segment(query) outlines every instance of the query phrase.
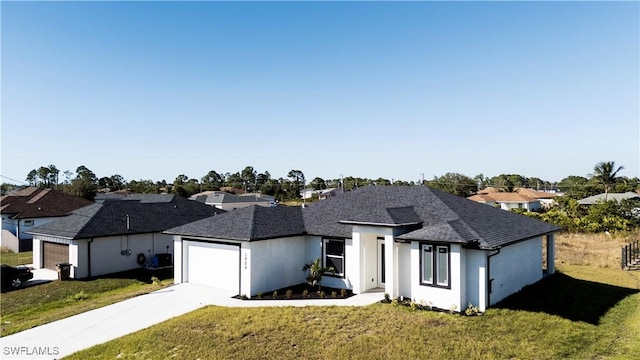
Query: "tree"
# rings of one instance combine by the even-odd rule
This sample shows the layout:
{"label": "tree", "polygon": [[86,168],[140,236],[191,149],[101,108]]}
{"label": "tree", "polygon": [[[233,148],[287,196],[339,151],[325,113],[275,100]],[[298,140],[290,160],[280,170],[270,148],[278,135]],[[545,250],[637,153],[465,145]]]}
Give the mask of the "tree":
{"label": "tree", "polygon": [[300,197],[300,193],[301,187],[305,185],[304,175],[302,171],[300,170],[290,170],[287,176],[292,179],[293,185],[294,183],[293,192],[294,190],[296,195],[291,198],[295,198]]}
{"label": "tree", "polygon": [[608,193],[612,186],[616,183],[617,179],[617,173],[624,169],[622,165],[616,168],[614,160],[609,162],[600,162],[594,166],[594,173],[590,177],[598,183],[602,185],[604,189],[605,195],[605,201],[606,201]]}
{"label": "tree", "polygon": [[222,175],[211,169],[206,175],[201,178],[201,182],[203,186],[203,190],[211,191],[215,190],[219,190],[223,183],[223,179]]}
{"label": "tree", "polygon": [[321,258],[317,258],[304,265],[302,271],[304,272],[309,271],[309,275],[307,276],[306,280],[309,285],[313,287],[318,285],[318,292],[322,291],[321,290],[321,281],[324,274],[328,272],[335,273],[335,269],[332,267],[327,267],[329,268],[322,267]]}
{"label": "tree", "polygon": [[29,183],[30,186],[35,186],[37,183],[37,179],[38,175],[36,170],[34,169],[27,174],[27,176],[25,180]]}
{"label": "tree", "polygon": [[241,172],[240,176],[242,179],[242,184],[243,182],[245,192],[249,192],[253,191],[256,183],[256,177],[257,173],[252,166],[246,166]]}
{"label": "tree", "polygon": [[327,188],[325,181],[325,180],[319,177],[315,177],[310,183],[310,186],[315,190],[322,190]]}
{"label": "tree", "polygon": [[475,181],[469,177],[465,175],[457,173],[447,173],[440,177],[436,177],[432,180],[427,182],[428,186],[459,196],[466,197],[471,195],[477,191],[477,185]]}
{"label": "tree", "polygon": [[76,168],[76,177],[72,181],[70,186],[70,190],[72,194],[88,199],[92,200],[97,192],[98,182],[96,175],[89,169],[83,165]]}

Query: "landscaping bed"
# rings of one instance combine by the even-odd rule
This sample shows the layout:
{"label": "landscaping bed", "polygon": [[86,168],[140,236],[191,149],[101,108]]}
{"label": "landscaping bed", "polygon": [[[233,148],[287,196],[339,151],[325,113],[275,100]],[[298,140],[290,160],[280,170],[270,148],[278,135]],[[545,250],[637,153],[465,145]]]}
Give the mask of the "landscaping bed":
{"label": "landscaping bed", "polygon": [[331,299],[345,299],[354,295],[352,291],[347,289],[340,289],[328,287],[321,287],[320,292],[317,287],[312,287],[305,283],[295,285],[256,295],[250,298],[243,295],[238,295],[233,298],[245,300],[290,300]]}

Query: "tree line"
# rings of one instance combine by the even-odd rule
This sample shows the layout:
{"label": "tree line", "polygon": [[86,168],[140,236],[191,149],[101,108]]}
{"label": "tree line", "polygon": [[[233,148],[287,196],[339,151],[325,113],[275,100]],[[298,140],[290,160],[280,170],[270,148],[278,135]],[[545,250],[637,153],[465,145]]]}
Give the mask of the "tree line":
{"label": "tree line", "polygon": [[123,176],[117,174],[100,177],[84,165],[80,166],[73,172],[67,170],[62,173],[55,165],[41,166],[28,172],[25,181],[32,186],[55,188],[85,198],[92,199],[99,190],[105,192],[123,190],[134,193],[172,193],[187,197],[203,191],[218,190],[226,187],[242,189],[247,192],[258,192],[272,196],[281,201],[299,198],[302,188],[318,189],[337,188],[349,191],[355,188],[373,185],[389,186],[412,185],[425,185],[460,196],[466,197],[488,187],[493,187],[500,191],[511,192],[520,187],[530,188],[542,191],[557,191],[565,193],[571,198],[578,199],[604,192],[618,192],[635,191],[640,188],[640,181],[637,177],[628,178],[617,175],[624,167],[616,167],[614,162],[601,162],[595,166],[593,172],[585,177],[573,175],[566,177],[559,182],[554,183],[535,177],[527,177],[517,174],[502,174],[488,178],[482,174],[471,177],[458,173],[447,173],[429,180],[407,181],[381,178],[373,179],[349,176],[330,179],[315,177],[308,182],[302,170],[296,169],[289,171],[286,178],[275,178],[267,171],[259,172],[252,165],[236,172],[220,172],[212,170],[200,177],[190,177],[184,174],[178,175],[172,182],[144,179],[127,181]]}

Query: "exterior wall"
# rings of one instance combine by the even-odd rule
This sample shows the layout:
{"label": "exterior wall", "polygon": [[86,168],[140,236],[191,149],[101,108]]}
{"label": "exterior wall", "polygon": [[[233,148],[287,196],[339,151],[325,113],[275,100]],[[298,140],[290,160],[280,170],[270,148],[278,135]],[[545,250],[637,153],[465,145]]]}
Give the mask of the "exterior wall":
{"label": "exterior wall", "polygon": [[462,304],[465,309],[469,303],[479,307],[480,311],[485,311],[487,306],[487,297],[488,293],[487,282],[487,259],[488,253],[482,250],[462,249],[462,255],[463,263],[466,264],[466,270],[462,272],[464,276],[462,283],[465,285],[461,293],[462,299]]}
{"label": "exterior wall", "polygon": [[458,311],[464,310],[468,304],[464,304],[464,308],[461,300],[462,290],[462,275],[461,273],[462,249],[460,245],[454,244],[450,244],[450,256],[449,263],[451,268],[450,289],[423,285],[420,284],[420,242],[412,241],[411,246],[411,298],[416,301],[428,304],[431,306],[442,309],[451,309],[455,308]]}
{"label": "exterior wall", "polygon": [[411,278],[411,244],[405,243],[397,243],[398,265],[398,277],[399,281],[398,286],[398,295],[401,296],[411,298],[412,285]]}
{"label": "exterior wall", "polygon": [[[17,244],[9,244],[5,245],[3,240],[3,246],[6,246],[15,252],[24,251],[32,251],[33,245],[32,240],[34,236],[26,232],[33,230],[34,227],[42,225],[63,218],[61,217],[29,218],[27,219],[11,219],[9,215],[2,215],[2,229],[10,232],[20,240]],[[27,226],[24,221],[33,221],[33,225]]]}
{"label": "exterior wall", "polygon": [[20,246],[20,241],[13,233],[6,229],[2,229],[2,232],[0,240],[0,245],[14,252],[19,252]]}
{"label": "exterior wall", "polygon": [[181,236],[177,235],[173,235],[174,263],[174,284],[179,284],[183,282],[183,268],[184,264],[183,260],[182,241]]}
{"label": "exterior wall", "polygon": [[541,208],[541,205],[539,201],[533,201],[531,202],[498,202],[500,206],[501,209],[505,210],[516,209],[520,208],[525,209],[529,211],[537,210]]}
{"label": "exterior wall", "polygon": [[[140,266],[137,262],[137,255],[141,253],[145,255],[148,262],[155,253],[153,249],[158,250],[160,254],[168,252],[166,246],[169,245],[169,253],[173,255],[173,243],[171,237],[160,233],[147,233],[145,234],[140,234],[95,238],[90,246],[91,254],[91,268],[89,272],[87,267],[87,275],[95,276],[139,268]],[[86,266],[86,260],[80,260],[78,266],[82,268]],[[85,273],[81,268],[79,274]],[[88,241],[88,239],[84,239],[80,241]]]}
{"label": "exterior wall", "polygon": [[80,240],[81,241],[73,240],[69,246],[69,261],[72,265],[71,270],[71,277],[77,279],[84,278],[89,276],[88,251],[89,246],[88,241]]}
{"label": "exterior wall", "polygon": [[520,290],[525,286],[536,282],[542,279],[543,274],[542,269],[542,238],[538,237],[507,246],[503,247],[498,254],[490,258],[489,263],[489,275],[492,280],[491,286],[490,301],[489,305],[493,305],[508,296]]}
{"label": "exterior wall", "polygon": [[302,269],[305,263],[306,242],[304,237],[290,237],[284,238],[243,243],[241,259],[247,262],[246,269],[244,263],[241,266],[241,273],[246,272],[250,275],[250,284],[241,281],[242,293],[250,296],[305,282],[306,274]]}

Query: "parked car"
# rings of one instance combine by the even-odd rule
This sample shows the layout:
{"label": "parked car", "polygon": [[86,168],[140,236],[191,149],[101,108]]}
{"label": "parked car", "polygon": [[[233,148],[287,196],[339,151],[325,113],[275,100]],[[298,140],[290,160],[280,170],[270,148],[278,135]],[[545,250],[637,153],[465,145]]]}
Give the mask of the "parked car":
{"label": "parked car", "polygon": [[13,267],[2,263],[1,268],[1,286],[3,290],[10,287],[17,288],[21,286],[25,282],[33,278],[33,274],[29,268],[23,266]]}

